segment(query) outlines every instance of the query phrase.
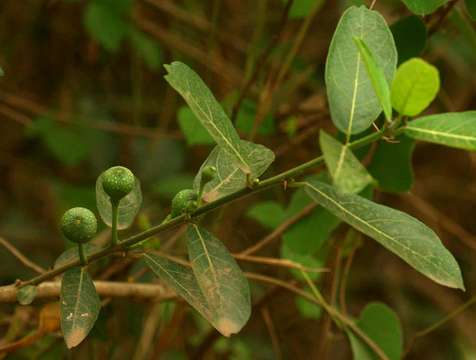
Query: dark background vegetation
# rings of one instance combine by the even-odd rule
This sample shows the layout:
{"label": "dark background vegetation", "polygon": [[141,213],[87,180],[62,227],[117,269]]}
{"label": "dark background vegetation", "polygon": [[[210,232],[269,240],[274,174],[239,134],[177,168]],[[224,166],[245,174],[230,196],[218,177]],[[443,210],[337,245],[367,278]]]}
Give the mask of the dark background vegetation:
{"label": "dark background vegetation", "polygon": [[[195,173],[211,149],[211,145],[190,143],[192,136],[185,137],[180,124],[191,117],[179,95],[164,81],[162,64],[181,59],[197,71],[230,113],[248,80],[252,78],[238,116],[238,128],[243,137],[251,137],[275,151],[278,157],[268,174],[288,169],[319,154],[317,139],[319,129],[335,133],[327,108],[323,76],[328,46],[339,17],[350,2],[323,0],[283,80],[272,86],[295,42],[309,10],[293,7],[284,23],[285,1],[272,0],[247,1],[227,0],[192,1],[140,0],[4,0],[0,2],[0,65],[6,74],[0,80],[0,235],[46,269],[66,247],[57,229],[58,219],[67,208],[80,205],[95,209],[94,187],[97,174],[116,163],[130,167],[141,180],[145,200],[138,221],[128,232],[133,233],[161,221],[168,211],[171,197],[179,188],[190,187]],[[198,358],[270,359],[274,358],[303,359],[317,358],[344,359],[351,358],[347,338],[314,311],[307,315],[296,307],[295,294],[253,282],[254,301],[262,299],[245,330],[228,340],[220,337],[182,302],[156,304],[124,299],[112,300],[103,310],[92,335],[77,349],[68,353],[59,335],[49,335],[29,347],[8,356],[12,359],[106,358],[128,359],[145,353],[144,357],[169,359]],[[463,271],[467,293],[444,288],[429,281],[373,241],[365,238],[362,246],[355,251],[346,286],[348,312],[356,316],[369,301],[381,301],[392,307],[401,319],[406,342],[418,331],[441,318],[474,295],[476,248],[475,196],[476,156],[470,153],[426,144],[417,144],[413,157],[415,180],[410,193],[391,195],[375,190],[376,200],[406,211],[431,226],[459,261]],[[428,40],[421,56],[439,68],[442,82],[441,91],[428,113],[475,109],[476,32],[464,11],[464,3],[455,1],[447,12],[444,8],[423,19],[428,31]],[[416,341],[407,358],[413,359],[468,359],[476,357],[476,310],[471,307],[439,329]],[[226,243],[230,251],[239,251],[263,238],[269,230],[245,214],[249,206],[263,200],[276,200],[285,206],[291,194],[275,189],[235,203],[206,217],[207,226]],[[36,327],[40,301],[31,306],[0,305],[0,336],[20,338]],[[341,226],[329,241],[325,266],[333,271],[322,276],[319,283],[327,299],[348,261],[340,245],[346,226]],[[6,284],[35,275],[0,246],[0,283]],[[410,14],[400,1],[378,0],[374,6],[391,24]],[[296,281],[288,270],[265,266],[242,264],[244,270],[259,272],[291,282]],[[141,267],[128,262],[108,278],[123,281],[137,276]],[[172,233],[159,237],[175,255],[185,253],[181,239]],[[280,257],[279,238],[259,254]],[[399,38],[411,46],[416,41],[412,33]],[[104,276],[105,267],[95,267],[95,277]],[[153,278],[146,273],[139,279],[150,282]],[[208,142],[194,130],[198,142]],[[253,125],[256,118],[263,120],[261,126]],[[99,238],[108,238],[106,229]]]}

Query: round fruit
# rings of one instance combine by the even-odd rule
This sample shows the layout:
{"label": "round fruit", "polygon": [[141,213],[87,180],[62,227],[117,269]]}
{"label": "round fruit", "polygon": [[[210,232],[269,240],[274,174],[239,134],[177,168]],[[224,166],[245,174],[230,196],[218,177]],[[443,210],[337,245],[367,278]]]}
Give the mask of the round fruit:
{"label": "round fruit", "polygon": [[97,219],[93,212],[88,209],[80,207],[75,207],[66,211],[62,218],[60,228],[63,235],[69,240],[76,243],[86,243],[97,233]]}
{"label": "round fruit", "polygon": [[190,189],[185,189],[177,193],[172,200],[171,210],[171,214],[172,218],[180,215],[183,213],[189,213],[194,210],[197,206],[197,201],[198,195],[194,190]]}
{"label": "round fruit", "polygon": [[128,169],[124,167],[120,166],[116,166],[108,169],[102,175],[102,186],[107,195],[114,201],[118,201],[130,193],[134,187],[135,183],[135,178],[133,173]]}

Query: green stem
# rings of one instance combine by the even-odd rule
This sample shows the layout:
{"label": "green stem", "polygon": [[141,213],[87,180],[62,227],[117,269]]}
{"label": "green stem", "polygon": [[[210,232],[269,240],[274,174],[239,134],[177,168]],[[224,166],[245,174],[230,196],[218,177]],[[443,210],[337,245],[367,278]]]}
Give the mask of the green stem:
{"label": "green stem", "polygon": [[[233,201],[264,190],[274,186],[281,185],[286,181],[292,180],[296,177],[324,162],[323,156],[319,156],[309,161],[291,169],[262,181],[252,188],[247,187],[237,191],[205,205],[199,208],[187,216],[183,214],[130,237],[109,247],[94,252],[89,255],[90,262],[113,254],[123,252],[132,246],[157,234],[174,228]],[[20,283],[19,287],[30,285],[36,285],[44,281],[52,278],[75,266],[79,266],[79,261],[73,261],[44,273],[29,280]],[[372,143],[382,138],[386,133],[382,130],[361,138],[347,145],[351,149],[355,149]],[[402,129],[396,129],[395,134],[399,133]]]}
{"label": "green stem", "polygon": [[119,202],[117,201],[113,201],[111,198],[112,214],[112,222],[111,226],[112,230],[112,235],[111,246],[115,246],[119,243],[118,236],[117,226],[118,220],[118,216]]}
{"label": "green stem", "polygon": [[302,275],[311,289],[314,296],[317,301],[324,309],[330,316],[336,324],[341,328],[348,328],[365,343],[367,344],[372,351],[376,354],[379,359],[384,360],[389,360],[388,356],[384,353],[382,349],[357,326],[352,320],[348,318],[331,305],[326,302],[326,301],[310,278],[308,274],[302,270],[301,271]]}
{"label": "green stem", "polygon": [[84,247],[82,243],[78,243],[78,244],[79,262],[81,266],[85,266],[88,264],[88,260],[85,252]]}

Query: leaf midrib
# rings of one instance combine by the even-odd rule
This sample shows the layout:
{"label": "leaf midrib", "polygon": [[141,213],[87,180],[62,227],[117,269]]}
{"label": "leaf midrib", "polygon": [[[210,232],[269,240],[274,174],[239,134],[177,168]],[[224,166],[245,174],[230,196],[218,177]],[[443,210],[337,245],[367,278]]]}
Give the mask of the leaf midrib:
{"label": "leaf midrib", "polygon": [[[367,226],[379,234],[396,244],[407,250],[411,253],[417,257],[422,259],[423,262],[431,266],[435,265],[433,263],[428,261],[425,257],[414,251],[410,248],[406,246],[402,243],[397,241],[384,232],[377,228],[373,226],[352,212],[348,210],[332,198],[323,192],[318,189],[308,182],[306,184],[315,191],[325,198],[331,202],[345,213],[349,215],[362,224]],[[451,274],[444,269],[437,267],[450,278],[452,278]],[[426,276],[428,276],[433,279],[436,279],[438,283],[440,281],[435,278],[430,274]]]}

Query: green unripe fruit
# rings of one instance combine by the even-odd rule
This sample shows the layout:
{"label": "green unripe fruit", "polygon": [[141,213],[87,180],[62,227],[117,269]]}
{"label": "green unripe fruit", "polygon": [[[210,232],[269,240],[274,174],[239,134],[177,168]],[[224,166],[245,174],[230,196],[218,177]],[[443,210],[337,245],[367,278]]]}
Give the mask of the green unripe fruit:
{"label": "green unripe fruit", "polygon": [[171,217],[173,218],[178,216],[184,213],[189,213],[195,210],[197,206],[197,201],[198,195],[194,190],[190,189],[185,189],[177,193],[172,200],[171,211]]}
{"label": "green unripe fruit", "polygon": [[128,169],[124,167],[120,166],[116,166],[108,169],[102,175],[102,186],[107,195],[112,199],[110,200],[117,202],[127,195],[133,190],[135,183],[135,178],[133,173]]}
{"label": "green unripe fruit", "polygon": [[61,220],[60,229],[63,235],[69,240],[76,243],[86,243],[97,233],[97,219],[93,212],[88,209],[80,207],[74,207],[65,212]]}
{"label": "green unripe fruit", "polygon": [[216,175],[217,171],[216,167],[212,166],[206,166],[203,170],[201,174],[201,181],[204,185],[205,184],[214,179]]}

